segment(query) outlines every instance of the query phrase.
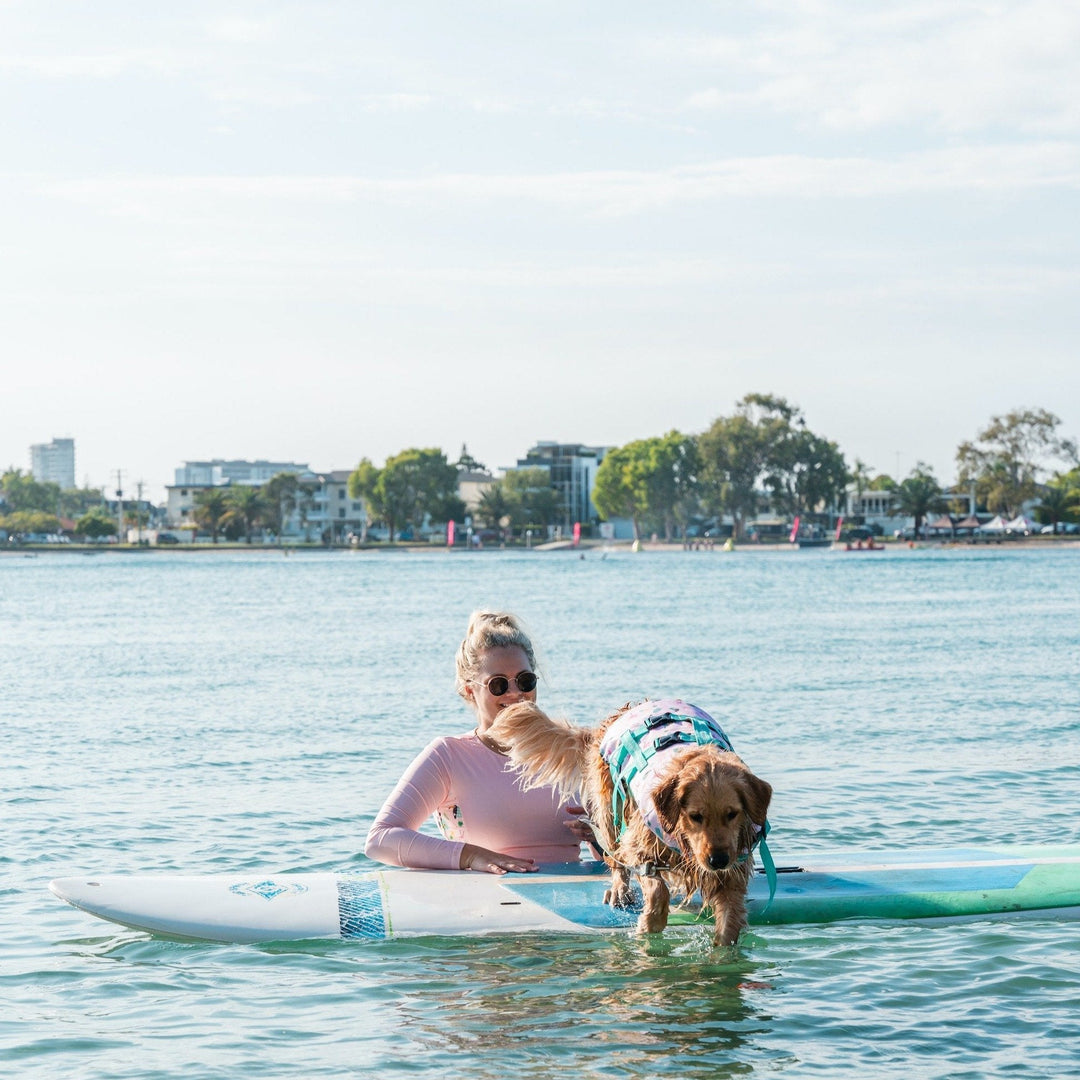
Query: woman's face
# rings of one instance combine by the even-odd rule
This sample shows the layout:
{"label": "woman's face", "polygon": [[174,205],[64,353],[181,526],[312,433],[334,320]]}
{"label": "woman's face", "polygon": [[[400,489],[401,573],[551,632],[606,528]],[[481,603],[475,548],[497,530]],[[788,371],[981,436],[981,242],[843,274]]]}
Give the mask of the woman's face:
{"label": "woman's face", "polygon": [[[492,648],[482,655],[478,670],[471,680],[466,684],[465,697],[476,709],[478,731],[482,733],[490,726],[499,710],[509,705],[522,701],[536,701],[536,689],[524,694],[518,688],[514,680],[519,673],[532,670],[527,654],[518,646]],[[495,676],[503,676],[509,683],[506,693],[496,698],[486,684]]]}

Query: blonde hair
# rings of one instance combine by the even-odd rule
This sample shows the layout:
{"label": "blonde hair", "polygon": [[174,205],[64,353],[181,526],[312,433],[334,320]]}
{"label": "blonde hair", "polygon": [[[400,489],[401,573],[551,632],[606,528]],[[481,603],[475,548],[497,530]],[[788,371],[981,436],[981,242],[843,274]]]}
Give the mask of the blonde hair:
{"label": "blonde hair", "polygon": [[536,658],[532,644],[520,621],[513,615],[507,612],[476,611],[471,615],[465,637],[457,651],[456,660],[456,691],[461,697],[466,698],[466,685],[478,672],[483,655],[493,648],[517,647],[523,650],[532,668],[536,669]]}

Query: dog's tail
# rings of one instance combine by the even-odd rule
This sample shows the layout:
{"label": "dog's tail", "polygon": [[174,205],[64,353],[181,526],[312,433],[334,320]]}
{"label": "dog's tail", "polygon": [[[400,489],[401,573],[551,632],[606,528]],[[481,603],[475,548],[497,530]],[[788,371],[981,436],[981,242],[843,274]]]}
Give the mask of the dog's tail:
{"label": "dog's tail", "polygon": [[532,702],[519,702],[500,711],[485,733],[487,737],[504,748],[510,760],[522,772],[524,789],[553,785],[565,797],[576,797],[583,787],[588,751],[593,734],[589,729],[574,726],[565,720],[550,718]]}

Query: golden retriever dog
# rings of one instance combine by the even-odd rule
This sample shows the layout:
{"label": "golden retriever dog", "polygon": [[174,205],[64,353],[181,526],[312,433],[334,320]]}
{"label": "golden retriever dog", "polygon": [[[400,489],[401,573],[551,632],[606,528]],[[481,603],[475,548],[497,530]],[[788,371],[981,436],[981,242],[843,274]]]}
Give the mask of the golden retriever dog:
{"label": "golden retriever dog", "polygon": [[620,908],[635,905],[630,875],[639,874],[644,903],[637,925],[639,933],[661,932],[667,925],[673,889],[687,900],[698,892],[715,917],[714,945],[733,945],[746,924],[745,892],[753,869],[752,851],[764,831],[772,787],[752,773],[732,751],[726,736],[707,713],[683,701],[672,699],[623,706],[593,730],[548,717],[533,703],[523,702],[504,708],[486,733],[521,771],[525,788],[553,784],[565,797],[581,799],[613,877],[604,901]]}

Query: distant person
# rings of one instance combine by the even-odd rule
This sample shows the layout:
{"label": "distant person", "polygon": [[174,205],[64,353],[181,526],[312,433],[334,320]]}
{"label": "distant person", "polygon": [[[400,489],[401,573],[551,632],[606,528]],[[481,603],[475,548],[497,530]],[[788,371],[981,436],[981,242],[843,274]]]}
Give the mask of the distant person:
{"label": "distant person", "polygon": [[[476,727],[467,733],[436,738],[414,760],[387,799],[370,828],[365,847],[366,856],[381,862],[406,867],[436,869],[470,869],[498,874],[535,871],[540,863],[579,862],[581,841],[592,839],[588,826],[572,817],[583,809],[563,802],[552,787],[523,791],[504,754],[484,735],[499,710],[518,701],[536,701],[535,655],[530,640],[515,617],[507,613],[476,612],[471,617],[466,635],[457,652],[456,690],[476,713]],[[419,827],[433,814],[442,837],[420,833]]]}

